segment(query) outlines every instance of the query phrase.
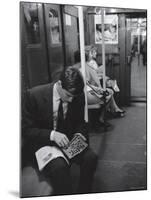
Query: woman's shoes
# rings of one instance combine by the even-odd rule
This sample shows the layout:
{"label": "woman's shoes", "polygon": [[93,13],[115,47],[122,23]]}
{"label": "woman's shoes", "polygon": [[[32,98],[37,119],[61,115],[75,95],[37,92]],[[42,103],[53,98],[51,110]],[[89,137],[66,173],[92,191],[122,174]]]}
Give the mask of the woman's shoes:
{"label": "woman's shoes", "polygon": [[121,111],[117,111],[112,113],[113,116],[118,118],[119,117],[124,117],[125,116],[125,112],[127,112],[123,110]]}

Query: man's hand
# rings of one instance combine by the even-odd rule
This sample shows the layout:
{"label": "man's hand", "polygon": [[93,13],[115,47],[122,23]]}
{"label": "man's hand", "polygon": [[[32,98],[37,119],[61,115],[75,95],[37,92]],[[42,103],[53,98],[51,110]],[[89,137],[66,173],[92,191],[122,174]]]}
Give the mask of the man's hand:
{"label": "man's hand", "polygon": [[62,148],[66,148],[68,145],[69,141],[66,135],[57,131],[55,131],[53,137],[53,141],[57,143],[55,144],[59,144],[57,145]]}

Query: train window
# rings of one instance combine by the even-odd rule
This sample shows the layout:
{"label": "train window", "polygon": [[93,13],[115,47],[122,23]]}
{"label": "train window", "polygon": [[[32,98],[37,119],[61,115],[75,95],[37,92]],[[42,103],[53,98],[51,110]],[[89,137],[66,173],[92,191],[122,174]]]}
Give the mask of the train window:
{"label": "train window", "polygon": [[51,9],[49,10],[49,14],[50,30],[50,35],[52,44],[60,44],[61,40],[61,35],[59,25],[59,16],[57,11],[53,9]]}
{"label": "train window", "polygon": [[146,41],[146,18],[129,18],[131,19],[127,19],[128,23],[128,27],[131,31],[131,43],[133,57],[136,54],[143,53],[141,52],[143,47],[143,46]]}
{"label": "train window", "polygon": [[40,29],[39,25],[38,10],[38,3],[24,3],[24,9],[25,23],[27,35],[27,40],[29,44],[35,44],[40,43]]}

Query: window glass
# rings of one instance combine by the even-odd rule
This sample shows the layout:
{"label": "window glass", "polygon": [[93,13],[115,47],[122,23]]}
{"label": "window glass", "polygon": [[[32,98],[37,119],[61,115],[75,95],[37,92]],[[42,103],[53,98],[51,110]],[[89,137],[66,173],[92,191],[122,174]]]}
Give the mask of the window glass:
{"label": "window glass", "polygon": [[25,3],[24,6],[24,10],[25,24],[27,35],[27,40],[29,44],[40,43],[40,30],[39,26],[38,9],[38,3]]}
{"label": "window glass", "polygon": [[50,9],[49,11],[49,15],[50,31],[50,35],[52,44],[59,44],[61,41],[60,30],[59,25],[59,21],[58,12],[56,10],[52,9]]}

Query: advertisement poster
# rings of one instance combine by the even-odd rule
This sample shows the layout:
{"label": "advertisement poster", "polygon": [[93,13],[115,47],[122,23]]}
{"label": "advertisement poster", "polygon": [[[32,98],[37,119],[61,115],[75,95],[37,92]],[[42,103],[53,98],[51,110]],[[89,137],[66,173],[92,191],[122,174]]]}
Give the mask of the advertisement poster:
{"label": "advertisement poster", "polygon": [[[117,44],[118,42],[118,16],[116,15],[105,15],[104,18],[104,39],[106,44]],[[102,43],[102,26],[101,15],[95,15],[95,43],[97,44]]]}

